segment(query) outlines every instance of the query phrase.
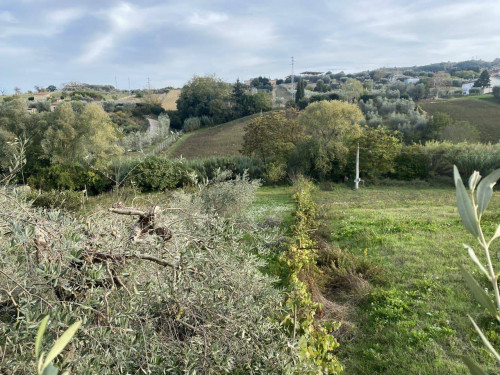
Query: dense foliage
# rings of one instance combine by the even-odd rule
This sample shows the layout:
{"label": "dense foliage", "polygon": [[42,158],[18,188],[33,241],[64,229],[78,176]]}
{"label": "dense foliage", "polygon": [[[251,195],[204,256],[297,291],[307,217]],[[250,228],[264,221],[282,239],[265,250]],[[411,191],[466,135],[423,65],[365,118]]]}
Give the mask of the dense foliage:
{"label": "dense foliage", "polygon": [[75,374],[184,373],[241,373],[268,374],[309,373],[312,363],[305,359],[299,370],[294,371],[300,362],[296,339],[289,337],[279,323],[286,311],[283,305],[284,294],[273,286],[275,280],[261,273],[264,258],[274,251],[280,234],[276,227],[257,226],[249,219],[235,220],[215,214],[223,204],[226,213],[236,213],[242,202],[251,201],[255,188],[241,190],[242,186],[253,186],[244,178],[228,185],[225,181],[200,186],[200,192],[190,195],[179,192],[168,197],[168,203],[163,214],[155,210],[154,226],[168,228],[174,235],[168,242],[154,234],[146,234],[137,242],[129,241],[129,228],[133,223],[128,216],[114,216],[108,212],[97,212],[87,219],[80,220],[60,211],[34,209],[21,197],[2,192],[0,196],[0,254],[0,346],[2,350],[0,368],[11,375],[34,373],[35,363],[33,346],[37,324],[48,314],[54,323],[47,328],[47,340],[52,341],[66,327],[76,320],[82,320],[82,328],[76,334],[64,358],[74,358],[69,364],[57,361],[57,366],[70,367]]}

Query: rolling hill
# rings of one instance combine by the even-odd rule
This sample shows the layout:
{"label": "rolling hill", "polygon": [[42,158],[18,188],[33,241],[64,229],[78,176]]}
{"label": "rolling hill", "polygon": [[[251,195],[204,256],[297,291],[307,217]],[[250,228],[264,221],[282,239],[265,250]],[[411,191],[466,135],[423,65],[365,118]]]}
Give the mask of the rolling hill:
{"label": "rolling hill", "polygon": [[181,89],[172,89],[174,90],[170,90],[167,94],[162,97],[162,102],[161,106],[166,110],[177,110],[177,106],[176,102],[179,97],[181,93]]}
{"label": "rolling hill", "polygon": [[472,96],[446,100],[431,100],[423,101],[419,103],[422,108],[430,114],[434,114],[438,112],[443,112],[448,114],[456,120],[461,121],[465,120],[476,126],[480,133],[481,141],[495,143],[500,141],[500,102],[490,95],[484,95],[480,96]]}
{"label": "rolling hill", "polygon": [[184,135],[176,144],[167,151],[167,156],[172,158],[181,156],[187,159],[193,159],[210,157],[215,156],[228,156],[239,155],[243,140],[245,126],[253,119],[261,114],[258,113],[228,122],[214,127],[201,129]]}

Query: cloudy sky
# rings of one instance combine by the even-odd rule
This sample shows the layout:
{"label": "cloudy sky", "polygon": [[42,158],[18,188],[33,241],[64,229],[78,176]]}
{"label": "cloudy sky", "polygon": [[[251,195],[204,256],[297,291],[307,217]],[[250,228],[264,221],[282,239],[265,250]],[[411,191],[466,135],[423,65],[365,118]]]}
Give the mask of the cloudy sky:
{"label": "cloudy sky", "polygon": [[213,73],[229,81],[261,75],[281,78],[290,72],[290,56],[296,57],[296,72],[308,70],[352,72],[386,66],[407,66],[444,61],[457,61],[474,58],[490,60],[500,56],[500,0],[447,1],[443,0],[350,0],[249,0],[244,1],[204,0],[140,0],[136,1],[92,0],[0,0],[0,87],[11,93],[16,85],[27,91],[35,85],[44,86],[72,81],[107,84],[114,84],[116,78],[119,88],[127,90],[129,78],[132,88],[145,88],[149,76],[153,87],[180,86],[195,74],[201,75]]}

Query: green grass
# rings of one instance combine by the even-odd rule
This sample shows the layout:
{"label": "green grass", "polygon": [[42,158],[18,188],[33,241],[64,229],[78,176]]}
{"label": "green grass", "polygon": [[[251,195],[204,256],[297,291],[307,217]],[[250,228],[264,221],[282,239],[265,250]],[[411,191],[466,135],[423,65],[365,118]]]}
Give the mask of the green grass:
{"label": "green grass", "polygon": [[482,142],[498,142],[500,139],[500,101],[495,99],[492,95],[480,95],[446,100],[430,101],[422,101],[420,104],[423,109],[431,114],[438,112],[443,112],[448,114],[456,120],[460,121],[465,120],[476,126],[479,130]]}
{"label": "green grass", "polygon": [[173,158],[182,156],[187,159],[197,159],[206,158],[214,156],[218,157],[239,155],[242,146],[245,126],[254,118],[261,114],[254,114],[223,124],[214,127],[201,129],[184,135],[171,147],[167,149],[166,155]]}
{"label": "green grass", "polygon": [[[466,354],[471,355],[479,362],[490,369],[494,368],[495,363],[484,348],[467,317],[467,313],[477,318],[493,339],[495,347],[500,347],[500,341],[494,330],[500,333],[500,327],[485,317],[467,290],[458,270],[459,264],[465,264],[469,270],[476,270],[461,244],[475,245],[474,239],[466,232],[461,223],[455,205],[454,189],[448,188],[374,187],[355,191],[344,188],[329,192],[317,192],[316,197],[329,230],[327,234],[330,241],[355,254],[367,257],[384,268],[386,283],[377,286],[366,296],[343,296],[344,301],[355,305],[346,318],[353,324],[340,339],[341,345],[340,357],[346,368],[346,374],[468,374],[459,356]],[[500,223],[500,216],[496,213],[500,207],[500,196],[496,194],[484,220],[489,231],[494,231],[496,223]]]}
{"label": "green grass", "polygon": [[290,226],[292,222],[292,213],[294,206],[294,202],[292,198],[292,187],[288,186],[281,186],[279,187],[261,187],[257,192],[255,201],[250,211],[250,215],[252,215],[258,219],[275,218],[282,219],[284,228]]}
{"label": "green grass", "polygon": [[[494,359],[488,354],[467,318],[467,313],[477,319],[495,347],[500,348],[500,326],[485,315],[468,291],[457,267],[462,264],[478,275],[462,244],[475,245],[474,240],[465,230],[457,213],[454,189],[448,188],[402,186],[390,187],[366,187],[357,191],[344,187],[337,187],[332,191],[317,191],[315,195],[322,221],[327,227],[320,232],[330,241],[358,256],[368,258],[370,264],[377,264],[383,268],[383,275],[378,283],[362,295],[358,293],[333,291],[324,295],[335,296],[335,301],[349,306],[343,317],[346,323],[338,339],[341,345],[338,355],[345,368],[345,374],[413,374],[417,375],[468,374],[459,356],[469,354],[484,367],[493,373],[499,372]],[[293,201],[291,197],[292,186],[260,187],[250,214],[259,219],[282,218],[284,228],[292,224]],[[145,207],[169,198],[164,192],[137,196],[132,191],[124,190],[119,198],[111,193],[91,198],[86,208],[87,213],[100,208],[106,209],[119,199],[126,205]],[[495,193],[491,203],[483,218],[486,233],[493,233],[500,222],[500,193]],[[495,264],[500,264],[499,254],[494,254]],[[499,250],[498,244],[492,247]]]}

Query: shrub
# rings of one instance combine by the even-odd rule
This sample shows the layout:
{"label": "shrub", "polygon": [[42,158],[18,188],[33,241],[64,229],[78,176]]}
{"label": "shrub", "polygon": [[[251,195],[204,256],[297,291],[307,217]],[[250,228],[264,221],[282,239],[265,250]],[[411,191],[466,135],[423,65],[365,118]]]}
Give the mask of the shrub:
{"label": "shrub", "polygon": [[93,169],[74,164],[54,164],[53,166],[38,169],[34,171],[28,179],[28,184],[35,189],[40,189],[45,191],[58,190],[87,190],[89,195],[95,195],[110,190],[112,186],[112,181],[105,177],[104,175]]}
{"label": "shrub", "polygon": [[494,86],[493,89],[493,94],[496,99],[500,99],[500,86]]}
{"label": "shrub", "polygon": [[217,170],[215,178],[210,181],[206,181],[201,188],[200,195],[204,208],[208,211],[214,211],[221,216],[241,216],[251,206],[260,183],[257,179],[251,182],[246,172],[231,179],[232,175],[232,171],[225,171]]}
{"label": "shrub", "polygon": [[162,191],[181,187],[193,182],[192,170],[182,161],[166,159],[166,158],[152,157],[148,158],[139,164],[135,170],[132,179],[135,184],[144,192],[151,191]]}
{"label": "shrub", "polygon": [[0,267],[0,342],[3,373],[14,375],[35,373],[33,349],[38,322],[48,315],[59,324],[48,325],[44,338],[50,343],[61,336],[67,326],[78,320],[82,321],[82,329],[78,331],[64,360],[75,354],[75,360],[71,362],[71,373],[82,375],[100,374],[104,375],[189,373],[206,374],[280,374],[303,373],[294,368],[298,360],[298,340],[288,336],[278,320],[285,312],[283,305],[284,293],[274,286],[275,280],[260,272],[266,263],[259,257],[278,251],[272,244],[281,236],[281,232],[262,227],[246,219],[233,220],[206,213],[198,197],[179,192],[169,197],[169,206],[177,209],[155,215],[155,225],[168,228],[175,234],[167,243],[156,235],[144,235],[140,242],[129,241],[130,216],[113,216],[105,211],[94,212],[91,217],[78,218],[55,211],[34,210],[25,202],[0,194],[0,208],[10,216],[0,216]]}
{"label": "shrub", "polygon": [[300,176],[296,183],[296,191],[293,197],[295,201],[294,222],[292,226],[292,240],[283,258],[288,268],[289,294],[284,306],[289,310],[282,323],[290,332],[293,337],[299,336],[299,353],[304,365],[310,367],[302,373],[315,374],[329,374],[333,375],[340,374],[343,368],[334,353],[339,344],[331,332],[339,328],[340,324],[333,322],[320,322],[315,319],[316,312],[323,306],[319,303],[314,302],[311,293],[308,288],[311,284],[310,280],[304,280],[307,274],[317,270],[316,257],[316,243],[309,234],[317,228],[317,206],[312,197],[314,184]]}
{"label": "shrub", "polygon": [[395,171],[394,175],[397,179],[410,181],[417,179],[425,179],[428,175],[428,158],[423,152],[422,147],[418,145],[413,145],[404,147],[399,155],[395,159]]}
{"label": "shrub", "polygon": [[199,117],[191,117],[184,120],[183,129],[184,132],[189,132],[194,131],[200,129],[201,125],[201,121]]}
{"label": "shrub", "polygon": [[259,159],[246,156],[234,156],[232,157],[213,157],[205,159],[188,161],[187,164],[190,169],[194,170],[199,181],[205,180],[206,179],[211,180],[215,178],[218,170],[228,170],[232,172],[232,178],[234,178],[238,175],[242,175],[246,171],[250,179],[262,179],[264,176],[265,170],[263,162]]}
{"label": "shrub", "polygon": [[32,201],[32,206],[49,209],[64,209],[70,211],[77,211],[81,207],[82,201],[83,196],[81,192],[69,191],[70,190],[62,191],[52,190],[52,191],[36,193],[32,193],[28,196]]}

